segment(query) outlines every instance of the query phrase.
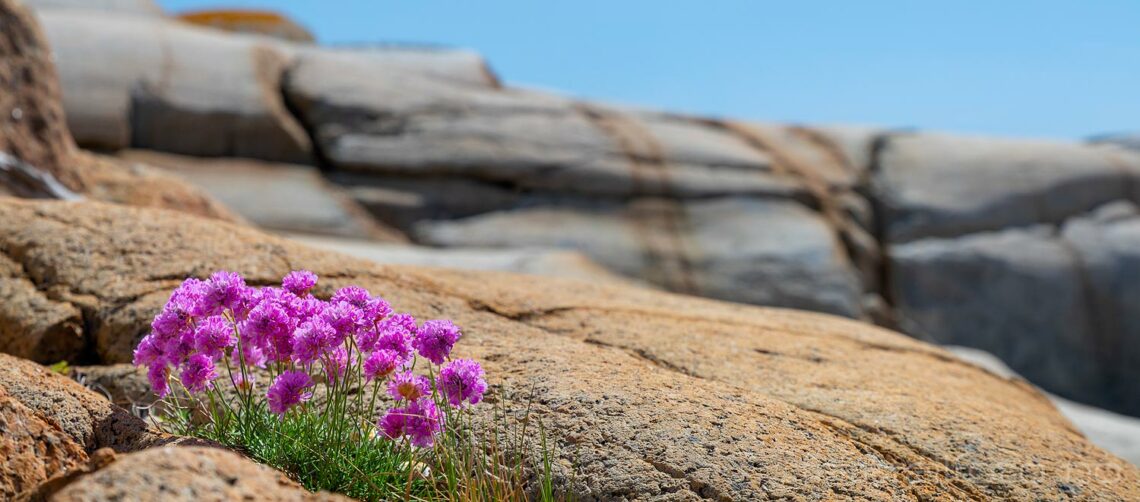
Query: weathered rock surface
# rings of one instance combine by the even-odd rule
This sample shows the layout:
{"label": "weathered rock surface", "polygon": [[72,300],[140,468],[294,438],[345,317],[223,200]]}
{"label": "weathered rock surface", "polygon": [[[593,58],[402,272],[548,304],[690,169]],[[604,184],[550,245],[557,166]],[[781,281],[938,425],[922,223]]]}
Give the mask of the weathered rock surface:
{"label": "weathered rock surface", "polygon": [[263,228],[283,231],[348,237],[386,242],[405,242],[406,238],[398,231],[380,224],[344,190],[330,183],[313,166],[273,163],[244,159],[207,159],[139,150],[125,150],[116,155],[129,165],[149,165],[157,167],[198,187],[251,223]]}
{"label": "weathered rock surface", "polygon": [[1052,393],[1135,415],[1140,413],[1140,326],[1134,313],[1140,304],[1140,212],[1129,202],[1118,202],[1101,207],[1089,215],[1068,220],[1060,227],[1038,226],[975,234],[951,239],[923,239],[891,247],[892,288],[901,329],[934,342],[975,347],[1000,355],[1013,369]]}
{"label": "weathered rock surface", "polygon": [[59,97],[58,81],[52,63],[52,55],[32,15],[15,3],[6,0],[0,3],[0,21],[5,27],[0,37],[0,86],[6,90],[0,97],[0,194],[20,196],[71,199],[81,195],[103,200],[141,206],[170,208],[223,219],[233,219],[232,214],[201,192],[172,178],[140,168],[128,169],[102,158],[77,151],[66,125]]}
{"label": "weathered rock surface", "polygon": [[[279,79],[287,63],[286,55],[275,48],[276,43],[254,37],[234,36],[165,19],[69,10],[42,10],[37,12],[52,42],[63,83],[63,97],[72,134],[84,145],[115,149],[130,146],[209,156],[245,156],[289,162],[310,162],[308,136],[285,108],[279,90]],[[105,62],[119,60],[122,64],[109,65]]]}
{"label": "weathered rock surface", "polygon": [[37,10],[75,9],[95,11],[103,11],[123,15],[161,16],[163,12],[160,6],[152,0],[20,0],[26,5]]}
{"label": "weathered rock surface", "polygon": [[[1095,444],[1130,462],[1140,467],[1140,419],[1122,415],[1078,403],[1050,394],[1046,394],[1061,413]],[[997,357],[982,350],[959,346],[945,347],[959,357],[971,363],[976,364],[1002,377],[1016,379],[1021,377]]]}
{"label": "weathered rock surface", "polygon": [[894,243],[929,237],[952,237],[970,233],[1043,223],[1053,224],[1113,200],[1140,201],[1140,193],[1135,188],[1140,177],[1140,157],[1116,146],[924,134],[892,137],[881,150],[875,182],[877,198],[884,211],[885,238]]}
{"label": "weathered rock surface", "polygon": [[347,501],[352,499],[332,494],[309,492],[280,472],[254,462],[233,452],[215,448],[191,447],[162,447],[120,456],[104,468],[77,478],[47,499],[54,502],[125,500],[199,501],[208,500],[325,501]]}
{"label": "weathered rock surface", "polygon": [[[467,333],[456,350],[485,362],[501,407],[518,411],[530,406],[531,420],[543,420],[561,452],[558,482],[584,499],[640,498],[753,500],[766,498],[943,499],[1088,499],[1129,500],[1140,497],[1140,470],[1088,443],[1036,390],[962,363],[941,350],[882,329],[823,315],[733,305],[634,288],[516,275],[377,265],[311,249],[237,226],[165,212],[89,203],[33,203],[8,199],[0,202],[0,248],[24,250],[13,258],[31,274],[50,274],[58,288],[92,303],[92,325],[118,327],[92,331],[104,362],[122,361],[168,292],[185,275],[201,276],[222,268],[240,271],[257,283],[272,283],[291,268],[311,268],[323,277],[319,295],[353,282],[385,295],[399,309],[425,317],[452,317]],[[578,471],[573,477],[566,470],[573,459]]]}
{"label": "weathered rock surface", "polygon": [[617,275],[596,264],[578,252],[543,248],[514,248],[508,249],[486,248],[441,249],[416,246],[302,235],[289,235],[290,239],[318,248],[333,251],[383,264],[414,265],[474,270],[500,271],[605,282],[629,283],[634,281]]}
{"label": "weathered rock surface", "polygon": [[103,396],[84,387],[68,377],[52,372],[46,368],[26,360],[0,353],[0,391],[56,426],[84,451],[90,453],[100,448],[111,448],[118,452],[128,452],[161,445],[183,443],[188,441],[192,444],[200,441],[188,440],[152,430],[145,421],[114,405]]}
{"label": "weathered rock surface", "polygon": [[31,489],[50,478],[82,465],[88,459],[85,450],[49,419],[27,407],[0,387],[0,456],[4,461],[0,466],[0,498],[10,500],[21,492]]}

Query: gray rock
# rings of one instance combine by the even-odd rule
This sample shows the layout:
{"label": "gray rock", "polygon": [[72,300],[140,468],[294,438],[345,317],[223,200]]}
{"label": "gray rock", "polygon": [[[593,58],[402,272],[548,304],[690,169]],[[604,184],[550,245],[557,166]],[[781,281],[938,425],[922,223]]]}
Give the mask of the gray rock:
{"label": "gray rock", "polygon": [[171,20],[67,9],[38,12],[57,58],[69,125],[78,143],[85,146],[116,149],[130,146],[204,156],[241,156],[289,162],[310,163],[308,136],[287,110],[279,92],[281,75],[288,62],[278,43],[264,38],[232,35],[182,24]]}
{"label": "gray rock", "polygon": [[928,134],[892,137],[880,156],[875,192],[884,210],[886,238],[895,243],[926,237],[947,237],[1037,223],[1055,223],[1109,201],[1119,199],[1140,200],[1135,186],[1140,176],[1140,157],[1113,147],[1042,141],[1012,140]]}
{"label": "gray rock", "polygon": [[974,347],[995,354],[1035,384],[1064,397],[1131,414],[1140,414],[1140,320],[1134,315],[1140,308],[1140,218],[1126,216],[1136,210],[1126,202],[1100,208],[1093,214],[1067,221],[1062,228],[1038,226],[975,234],[952,239],[927,238],[890,247],[891,289],[901,329],[913,335],[940,343]]}
{"label": "gray rock", "polygon": [[495,247],[548,246],[577,249],[604,266],[630,277],[641,278],[672,290],[753,303],[831,312],[854,317],[860,315],[860,288],[856,274],[849,265],[833,232],[817,214],[793,202],[757,199],[729,199],[680,203],[661,199],[638,201],[628,206],[564,207],[538,207],[496,212],[454,221],[425,221],[415,225],[414,238],[431,245]]}
{"label": "gray rock", "polygon": [[1134,132],[1130,133],[1124,133],[1106,134],[1095,136],[1089,139],[1089,143],[1100,144],[1112,144],[1121,146],[1128,149],[1140,151],[1140,132]]}
{"label": "gray rock", "polygon": [[392,241],[405,240],[399,233],[376,222],[367,211],[356,203],[348,193],[325,180],[315,167],[300,165],[264,162],[245,159],[206,159],[139,150],[121,151],[118,156],[128,161],[155,166],[178,176],[199,187],[251,222],[263,228],[284,231]]}
{"label": "gray rock", "polygon": [[341,238],[319,237],[308,235],[289,235],[292,239],[317,248],[333,251],[383,264],[417,265],[472,270],[502,271],[535,275],[575,278],[595,282],[631,282],[592,262],[582,254],[574,251],[538,248],[485,249],[477,248],[438,249],[417,246],[379,243]]}
{"label": "gray rock", "polygon": [[68,9],[75,9],[95,11],[104,11],[121,15],[161,16],[163,12],[160,6],[153,0],[21,0],[26,5],[37,10]]}

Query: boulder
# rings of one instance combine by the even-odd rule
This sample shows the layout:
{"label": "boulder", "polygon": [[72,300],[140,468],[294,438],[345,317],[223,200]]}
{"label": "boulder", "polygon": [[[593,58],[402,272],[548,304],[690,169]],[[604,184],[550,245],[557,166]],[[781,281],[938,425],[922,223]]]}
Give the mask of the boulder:
{"label": "boulder", "polygon": [[31,489],[50,478],[80,466],[88,460],[84,449],[49,419],[29,408],[0,388],[0,456],[5,460],[0,466],[0,498],[11,501],[17,494]]}
{"label": "boulder", "polygon": [[279,43],[256,37],[235,36],[164,19],[70,10],[45,10],[38,12],[56,54],[71,131],[80,145],[113,150],[130,146],[205,156],[244,156],[277,161],[311,163],[309,137],[284,106],[280,91],[282,74],[289,63],[286,53],[278,48]]}
{"label": "boulder", "polygon": [[402,264],[452,268],[470,270],[489,270],[607,282],[632,282],[632,280],[618,276],[591,261],[579,252],[547,248],[475,248],[469,247],[445,249],[408,245],[380,243],[356,240],[304,235],[289,235],[291,239],[316,248],[333,251],[383,264]]}
{"label": "boulder", "polygon": [[91,453],[100,448],[110,448],[118,452],[128,452],[166,444],[203,444],[203,441],[177,437],[153,430],[145,421],[114,405],[103,396],[69,378],[30,361],[0,353],[0,391],[53,425],[82,450]]}
{"label": "boulder", "polygon": [[930,134],[892,136],[881,150],[874,180],[874,197],[881,207],[885,239],[892,242],[904,242],[925,237],[948,237],[1040,223],[1053,224],[1113,200],[1140,201],[1140,194],[1135,187],[1140,176],[1140,155],[1113,146],[1028,140],[1015,140]]}
{"label": "boulder", "polygon": [[1114,144],[1128,149],[1140,151],[1140,132],[1134,132],[1130,133],[1119,133],[1098,135],[1088,139],[1090,143],[1099,144]]}
{"label": "boulder", "polygon": [[[1140,418],[1121,415],[1097,408],[1074,402],[1051,394],[1046,394],[1061,413],[1095,444],[1124,459],[1140,467]],[[1000,376],[1015,380],[1022,378],[997,357],[982,350],[958,346],[944,347],[963,360],[977,365]]]}
{"label": "boulder", "polygon": [[398,231],[380,224],[344,190],[326,181],[317,169],[311,166],[275,163],[245,159],[214,158],[208,159],[141,150],[128,150],[117,153],[117,157],[128,164],[154,166],[200,188],[251,223],[263,228],[282,231],[329,235],[389,242],[403,242],[407,239]]}
{"label": "boulder", "polygon": [[626,276],[642,278],[672,290],[750,303],[801,308],[858,317],[861,285],[842,250],[842,246],[821,216],[793,202],[762,199],[727,198],[679,203],[664,199],[608,208],[538,207],[491,213],[458,220],[427,221],[416,224],[414,238],[419,242],[448,247],[485,247],[554,246],[580,250],[599,263]]}
{"label": "boulder", "polygon": [[325,501],[348,501],[352,499],[326,492],[312,493],[288,478],[285,474],[254,462],[236,453],[216,448],[190,447],[160,447],[117,457],[112,463],[92,473],[80,476],[48,497],[50,502],[67,502],[117,500],[153,500],[193,502],[204,500]]}
{"label": "boulder", "polygon": [[[95,304],[90,321],[103,361],[123,360],[173,286],[185,276],[203,276],[219,268],[241,272],[258,285],[276,281],[292,268],[309,268],[323,277],[316,293],[323,296],[346,284],[358,284],[387,297],[397,309],[425,318],[451,318],[465,329],[456,355],[484,361],[499,409],[543,423],[558,453],[554,461],[558,489],[582,499],[751,500],[770,498],[979,499],[1135,499],[1140,496],[1140,470],[1090,444],[1034,389],[963,363],[942,350],[889,331],[825,315],[735,305],[623,286],[511,274],[378,265],[278,239],[248,228],[168,212],[92,203],[30,202],[0,200],[0,248],[28,250],[16,256],[28,275],[49,274],[57,288]],[[144,460],[113,472],[143,472],[164,453],[147,452]],[[94,491],[96,484],[79,484],[114,469],[112,465],[70,486]],[[211,483],[214,470],[203,468],[193,482]],[[98,482],[100,491],[130,484]],[[481,418],[494,410],[481,407]]]}
{"label": "boulder", "polygon": [[175,209],[212,217],[234,220],[234,216],[222,206],[199,191],[174,179],[140,168],[128,169],[100,157],[77,151],[65,123],[59,96],[58,81],[52,63],[52,55],[33,16],[15,2],[4,0],[0,2],[0,21],[5,27],[0,38],[0,86],[11,91],[0,94],[0,195],[73,199],[84,196],[127,204]]}
{"label": "boulder", "polygon": [[76,9],[91,11],[102,11],[121,15],[162,16],[163,12],[160,6],[153,0],[21,0],[24,4],[34,9],[39,10]]}
{"label": "boulder", "polygon": [[1140,327],[1133,313],[1140,309],[1140,293],[1133,278],[1140,276],[1140,217],[1132,203],[1116,202],[1084,216],[1067,220],[1061,227],[1037,226],[979,233],[955,238],[926,238],[890,247],[891,290],[900,326],[907,333],[937,343],[976,347],[998,356],[1013,369],[1041,387],[1060,396],[1135,415],[1140,413]]}

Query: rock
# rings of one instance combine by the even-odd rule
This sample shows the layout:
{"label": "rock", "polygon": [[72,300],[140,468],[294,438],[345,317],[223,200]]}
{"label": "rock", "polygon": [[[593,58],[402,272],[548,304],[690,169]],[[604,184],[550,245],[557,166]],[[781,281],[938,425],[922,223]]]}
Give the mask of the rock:
{"label": "rock", "polygon": [[[163,19],[68,10],[46,10],[38,12],[55,51],[70,128],[79,144],[93,148],[118,149],[130,146],[205,156],[244,156],[277,161],[311,163],[308,136],[286,109],[280,95],[280,78],[288,64],[287,55],[268,39],[234,36]],[[106,65],[105,61],[118,61],[122,64]]]}
{"label": "rock", "polygon": [[68,376],[83,386],[105,397],[117,406],[136,414],[142,409],[147,408],[158,399],[153,393],[146,377],[146,368],[126,363],[122,364],[81,366],[70,366]]}
{"label": "rock", "polygon": [[48,500],[55,502],[117,500],[152,500],[175,501],[226,500],[306,501],[348,501],[348,498],[326,492],[314,493],[308,491],[282,473],[254,462],[238,454],[221,449],[196,447],[161,447],[121,456],[104,468],[78,478],[50,496]]}
{"label": "rock", "polygon": [[900,327],[906,332],[934,342],[975,347],[999,356],[1012,368],[1051,393],[1128,414],[1140,414],[1140,374],[1135,363],[1140,357],[1140,326],[1132,313],[1140,309],[1140,292],[1131,278],[1140,276],[1140,219],[1131,203],[1121,202],[1100,208],[1096,213],[1066,221],[1061,229],[1043,226],[1011,229],[947,239],[929,238],[890,247],[892,289]]}
{"label": "rock", "polygon": [[50,52],[34,18],[14,2],[0,0],[0,21],[6,28],[0,40],[0,85],[13,91],[0,95],[0,194],[30,197],[73,199],[84,196],[127,204],[169,208],[222,219],[235,219],[226,209],[199,191],[168,177],[138,169],[128,170],[103,158],[78,152],[68,132],[60,102],[58,84]]}
{"label": "rock", "polygon": [[221,30],[229,32],[253,34],[276,38],[301,43],[312,43],[315,39],[311,33],[295,21],[281,14],[272,11],[258,10],[201,10],[184,13],[177,16],[179,20],[192,24]]}
{"label": "rock", "polygon": [[51,51],[44,42],[44,37],[34,17],[18,3],[8,0],[0,1],[0,22],[5,27],[0,36],[0,87],[5,90],[0,96],[0,151],[42,171],[69,190],[75,191],[84,188],[79,175],[65,166],[74,153],[75,147],[64,121],[64,113],[59,98],[59,86],[52,63]]}
{"label": "rock", "polygon": [[303,165],[272,163],[243,159],[206,159],[140,150],[118,152],[118,157],[129,163],[138,163],[155,166],[197,186],[253,224],[267,229],[368,239],[386,242],[403,242],[407,239],[398,231],[387,227],[374,220],[370,214],[341,189],[327,182],[315,168]]}
{"label": "rock", "polygon": [[[1135,465],[1140,466],[1140,419],[1117,414],[1097,408],[1080,404],[1052,395],[1046,394],[1061,413],[1095,444]],[[1007,366],[998,358],[984,351],[967,347],[955,346],[944,347],[964,360],[982,367],[1000,376],[1014,380],[1023,378]]]}
{"label": "rock", "polygon": [[82,312],[72,304],[52,298],[27,277],[20,264],[0,252],[0,296],[6,300],[0,304],[0,352],[6,353],[47,363],[79,359],[86,344],[83,332]]}
{"label": "rock", "polygon": [[1089,143],[1102,144],[1113,144],[1121,146],[1128,149],[1140,151],[1140,132],[1135,132],[1131,133],[1124,133],[1106,134],[1095,136],[1089,139]]}
{"label": "rock", "polygon": [[399,264],[454,268],[469,270],[490,270],[605,282],[632,282],[606,270],[578,252],[545,248],[512,248],[508,249],[486,248],[469,248],[443,249],[406,245],[375,243],[366,241],[297,235],[289,235],[291,239],[318,248],[333,251],[383,264]]}
{"label": "rock", "polygon": [[0,389],[0,454],[5,460],[0,466],[0,498],[11,500],[19,493],[33,488],[43,481],[77,467],[88,461],[84,449],[52,422]]}
{"label": "rock", "polygon": [[555,246],[581,250],[595,261],[626,276],[642,278],[672,290],[751,303],[809,309],[858,317],[860,285],[830,228],[818,215],[795,203],[757,199],[718,199],[677,204],[669,201],[644,201],[629,208],[534,208],[485,214],[460,220],[420,222],[415,228],[416,241],[449,247],[486,247]]}
{"label": "rock", "polygon": [[875,192],[884,212],[885,238],[895,243],[927,237],[953,237],[965,234],[1042,223],[1056,223],[1115,199],[1140,201],[1140,195],[1134,187],[1140,176],[1140,156],[1114,147],[1040,141],[998,139],[929,134],[891,137],[882,151],[875,180]]}
{"label": "rock", "polygon": [[26,5],[37,10],[74,9],[94,11],[102,11],[122,15],[161,16],[163,12],[160,6],[152,0],[21,0]]}
{"label": "rock", "polygon": [[160,445],[185,442],[202,443],[197,440],[188,440],[152,430],[145,421],[114,405],[103,396],[66,377],[31,362],[4,354],[0,354],[0,390],[57,427],[83,450],[89,453],[101,448],[111,448],[118,452],[127,452]]}
{"label": "rock", "polygon": [[[559,454],[555,462],[558,487],[581,499],[695,499],[752,500],[768,498],[989,499],[1058,499],[1066,497],[1130,500],[1140,497],[1140,470],[1088,443],[1036,390],[965,364],[944,351],[885,330],[824,315],[742,306],[628,287],[531,276],[378,265],[309,248],[238,226],[174,213],[92,203],[28,202],[0,200],[0,246],[37,251],[18,260],[30,274],[50,273],[59,288],[93,297],[92,325],[105,325],[117,315],[115,337],[127,339],[140,335],[166,295],[182,277],[226,269],[239,271],[260,285],[275,281],[291,268],[309,268],[323,277],[316,293],[323,296],[346,284],[358,284],[385,295],[397,309],[425,318],[450,317],[465,329],[456,355],[484,361],[499,409],[543,423]],[[130,344],[103,342],[103,361],[126,358]],[[123,464],[118,472],[148,472],[138,464],[161,465],[151,451],[137,464]],[[114,469],[122,459],[68,487],[95,490],[85,481]],[[206,468],[192,482],[215,483]],[[100,491],[134,484],[99,482]],[[0,376],[12,371],[3,363]]]}

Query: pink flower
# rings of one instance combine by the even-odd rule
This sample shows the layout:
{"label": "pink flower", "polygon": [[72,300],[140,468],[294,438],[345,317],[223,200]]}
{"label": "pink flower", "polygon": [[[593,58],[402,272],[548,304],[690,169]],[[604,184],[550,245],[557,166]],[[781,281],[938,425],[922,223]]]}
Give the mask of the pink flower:
{"label": "pink flower", "polygon": [[202,301],[202,310],[201,315],[211,315],[220,314],[225,309],[238,309],[246,299],[249,294],[243,277],[235,272],[219,271],[212,274],[207,282],[206,293]]}
{"label": "pink flower", "polygon": [[412,337],[416,330],[415,320],[410,314],[398,313],[377,324],[379,329],[375,341],[364,339],[360,345],[361,349],[366,351],[375,350],[389,350],[399,355],[402,364],[408,362],[412,355]]}
{"label": "pink flower", "polygon": [[166,397],[169,393],[169,384],[168,380],[169,374],[169,367],[164,364],[157,364],[150,367],[147,373],[147,377],[153,392],[160,398]]}
{"label": "pink flower", "polygon": [[406,407],[390,409],[378,423],[378,427],[385,436],[391,439],[396,439],[407,436],[413,445],[426,448],[431,447],[434,441],[434,435],[442,430],[441,416],[438,407],[428,398],[410,402]]}
{"label": "pink flower", "polygon": [[331,299],[332,303],[348,303],[360,309],[363,313],[365,321],[370,323],[381,320],[389,315],[392,310],[390,305],[386,301],[379,297],[373,298],[366,289],[356,286],[348,286],[337,291]]}
{"label": "pink flower", "polygon": [[304,270],[297,270],[289,273],[283,278],[282,285],[284,289],[298,296],[303,296],[307,294],[309,290],[314,287],[318,279],[317,275],[310,271]]}
{"label": "pink flower", "polygon": [[463,407],[464,400],[473,405],[481,401],[483,395],[486,390],[486,383],[484,379],[484,372],[478,362],[468,359],[456,359],[445,366],[440,372],[437,381],[440,390],[448,400],[452,407]]}
{"label": "pink flower", "polygon": [[287,411],[296,405],[309,400],[312,396],[312,392],[306,390],[313,386],[313,382],[309,375],[301,371],[286,371],[277,377],[269,388],[266,395],[270,411],[280,416],[284,416]]}
{"label": "pink flower", "polygon": [[207,356],[216,361],[223,357],[226,350],[235,344],[232,325],[221,315],[209,317],[199,322],[194,331],[194,347],[198,352]]}
{"label": "pink flower", "polygon": [[408,371],[398,373],[391,379],[388,385],[388,392],[391,397],[398,400],[404,399],[410,401],[414,401],[431,393],[430,381],[425,377],[421,375],[416,375]]}
{"label": "pink flower", "polygon": [[379,350],[372,353],[369,358],[364,361],[363,369],[365,381],[371,381],[375,379],[383,379],[393,373],[402,362],[399,354],[389,350]]}
{"label": "pink flower", "polygon": [[298,363],[304,365],[310,364],[322,356],[333,347],[335,332],[333,328],[323,321],[316,319],[304,322],[299,326],[294,334],[293,347],[293,360]]}
{"label": "pink flower", "polygon": [[420,355],[436,364],[442,364],[447,358],[454,345],[461,337],[461,333],[458,327],[448,320],[429,320],[424,323],[423,327],[419,329],[412,343]]}
{"label": "pink flower", "polygon": [[190,393],[197,393],[212,387],[212,382],[217,376],[216,369],[213,361],[207,356],[203,354],[196,354],[191,356],[183,366],[180,376],[183,385]]}
{"label": "pink flower", "polygon": [[141,340],[133,353],[133,364],[136,366],[150,366],[162,359],[164,355],[162,349],[156,339],[154,333],[146,336]]}

